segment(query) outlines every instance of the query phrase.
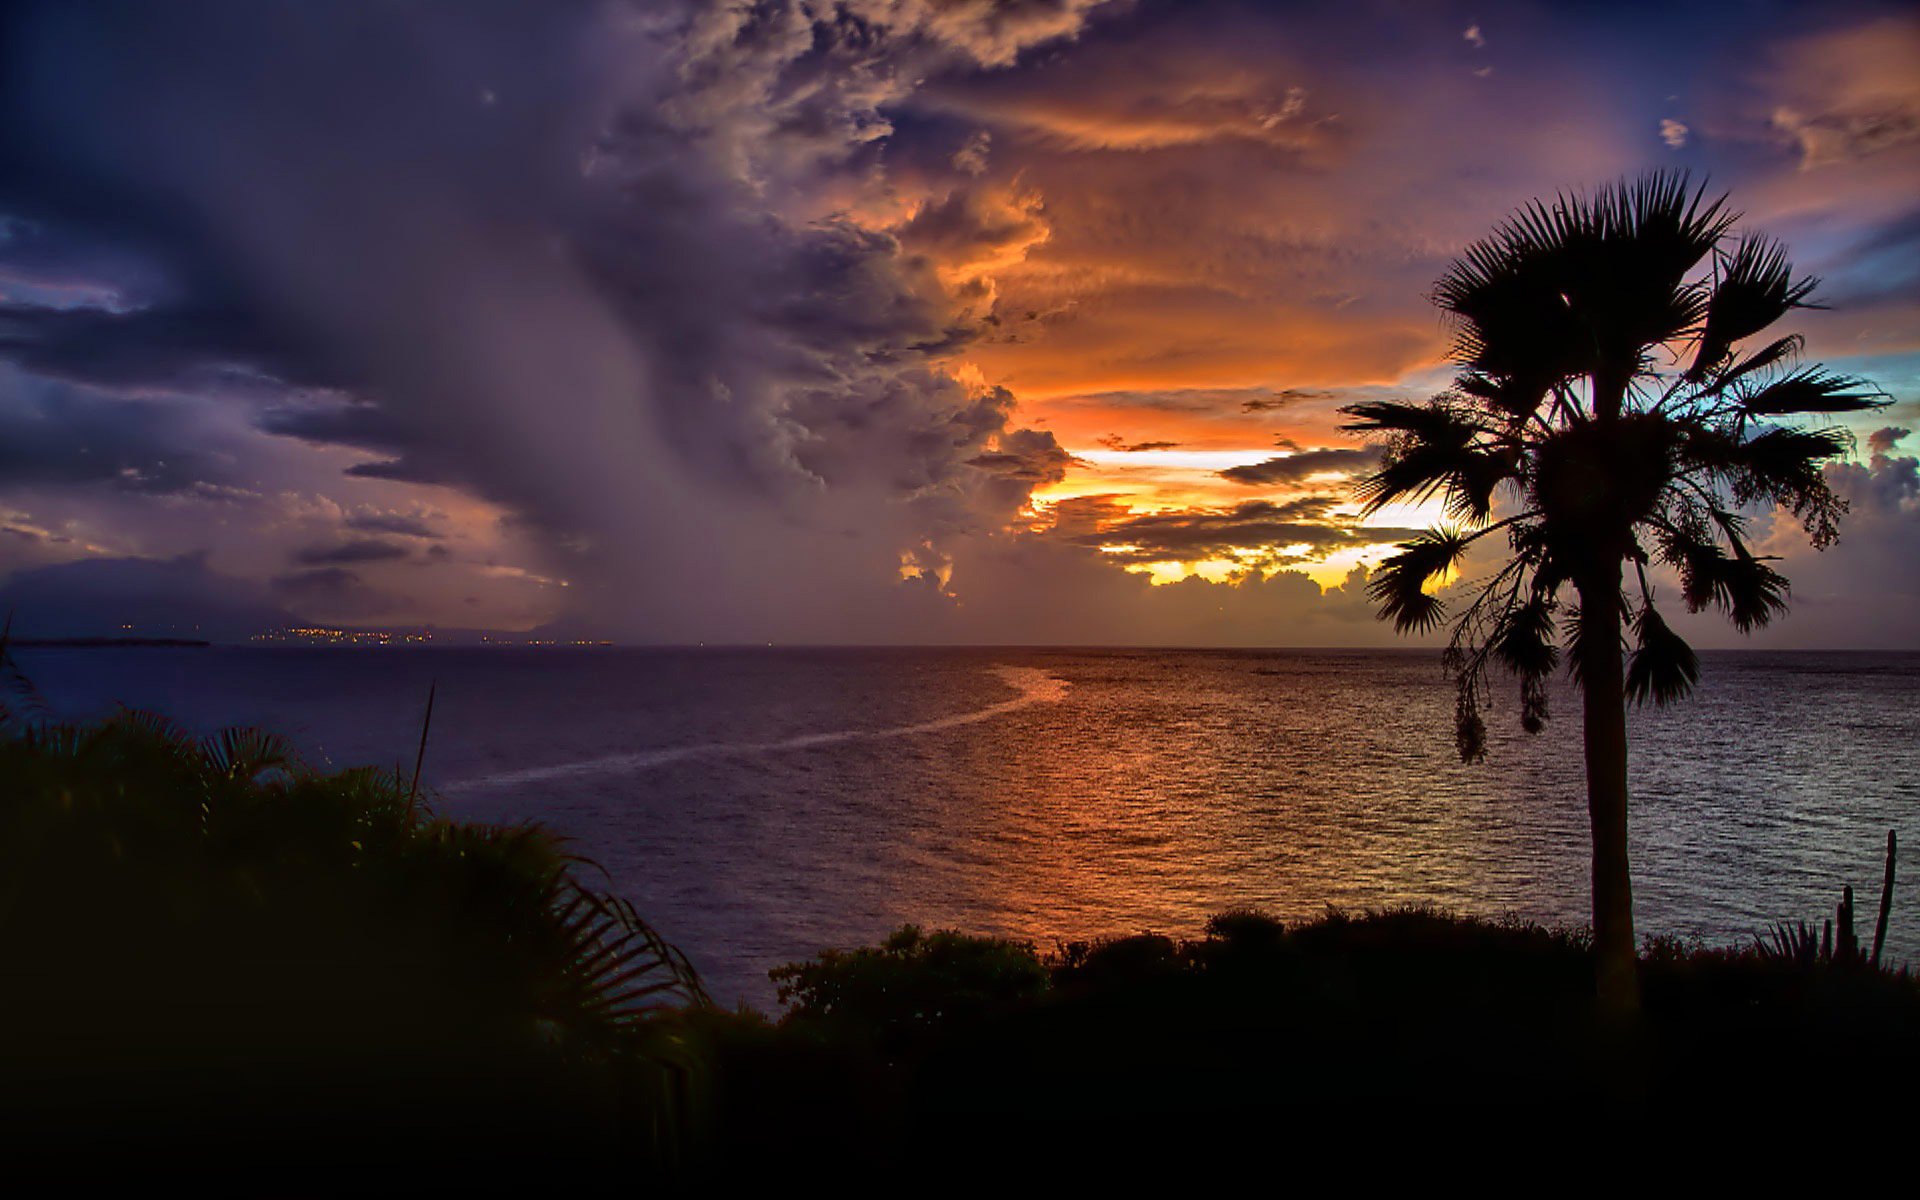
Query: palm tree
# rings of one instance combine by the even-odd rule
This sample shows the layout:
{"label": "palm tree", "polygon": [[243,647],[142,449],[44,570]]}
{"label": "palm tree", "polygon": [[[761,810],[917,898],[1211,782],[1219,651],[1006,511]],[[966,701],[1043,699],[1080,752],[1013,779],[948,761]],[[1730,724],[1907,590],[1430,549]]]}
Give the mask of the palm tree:
{"label": "palm tree", "polygon": [[[1497,663],[1519,678],[1523,728],[1538,732],[1548,715],[1546,682],[1564,657],[1582,692],[1598,996],[1615,1013],[1638,1006],[1629,868],[1626,703],[1665,704],[1687,696],[1699,673],[1696,654],[1662,619],[1648,570],[1670,567],[1689,612],[1716,606],[1744,633],[1786,609],[1788,581],[1748,546],[1748,516],[1776,505],[1800,519],[1816,548],[1831,545],[1846,504],[1827,487],[1820,466],[1852,445],[1843,428],[1780,423],[1780,416],[1858,411],[1885,402],[1869,383],[1799,363],[1803,339],[1790,335],[1753,341],[1790,310],[1806,306],[1817,281],[1795,276],[1778,242],[1730,232],[1739,216],[1679,175],[1660,173],[1523,208],[1449,266],[1430,298],[1450,318],[1458,376],[1449,390],[1425,404],[1386,402],[1351,405],[1347,429],[1384,439],[1382,464],[1359,484],[1366,511],[1439,497],[1450,522],[1401,545],[1370,578],[1369,594],[1402,633],[1452,624],[1445,662],[1457,685],[1456,742],[1466,762],[1485,756],[1486,670]],[[1498,531],[1508,543],[1505,563],[1459,588],[1471,598],[1456,610],[1434,588],[1458,573],[1470,548]]]}

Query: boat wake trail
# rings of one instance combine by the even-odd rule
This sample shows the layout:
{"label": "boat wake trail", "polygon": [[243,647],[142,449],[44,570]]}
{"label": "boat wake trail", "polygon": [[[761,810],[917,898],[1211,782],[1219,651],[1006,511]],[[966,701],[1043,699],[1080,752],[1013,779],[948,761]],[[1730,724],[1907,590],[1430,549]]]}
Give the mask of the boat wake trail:
{"label": "boat wake trail", "polygon": [[764,742],[708,743],[658,748],[486,775],[443,785],[441,791],[466,792],[561,779],[636,772],[687,760],[786,752],[853,742],[885,740],[931,733],[993,719],[1038,704],[1060,701],[1071,685],[1039,668],[1004,666],[993,667],[994,673],[1019,693],[1008,700],[969,711],[904,726],[829,731]]}

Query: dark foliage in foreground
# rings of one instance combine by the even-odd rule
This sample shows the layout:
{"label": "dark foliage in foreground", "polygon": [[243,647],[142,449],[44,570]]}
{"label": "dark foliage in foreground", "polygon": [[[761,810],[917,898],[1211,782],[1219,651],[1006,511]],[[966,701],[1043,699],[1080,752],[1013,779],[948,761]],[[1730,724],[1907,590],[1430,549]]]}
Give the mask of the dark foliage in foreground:
{"label": "dark foliage in foreground", "polygon": [[827,953],[773,972],[787,1009],[782,1020],[706,1006],[690,968],[622,904],[581,885],[578,865],[541,829],[464,825],[431,818],[391,773],[307,771],[272,737],[237,730],[198,742],[153,717],[130,714],[87,728],[14,721],[0,736],[0,1135],[13,1154],[81,1155],[102,1168],[220,1171],[291,1194],[331,1191],[356,1171],[400,1168],[440,1185],[487,1189],[536,1171],[549,1184],[608,1176],[635,1182],[786,1173],[798,1163],[903,1164],[922,1156],[930,1130],[954,1145],[994,1145],[993,1164],[1041,1160],[1056,1137],[1214,1136],[1234,1122],[1299,1130],[1418,1111],[1425,1123],[1485,1110],[1515,1121],[1622,1098],[1648,1106],[1782,1107],[1866,1094],[1920,1068],[1920,994],[1912,979],[1797,934],[1726,951],[1653,942],[1641,960],[1647,1010],[1626,1030],[1597,1018],[1587,935],[1408,908],[1287,926],[1255,912],[1225,912],[1193,941],[1148,934],[1039,951],[1024,943],[906,927],[877,947]]}
{"label": "dark foliage in foreground", "polygon": [[945,931],[928,934],[910,924],[895,932],[878,947],[824,951],[814,960],[782,966],[770,972],[780,997],[797,1017],[833,1029],[841,1036],[867,1040],[886,1053],[1037,998],[1048,988],[1048,971],[1029,949],[1021,944]]}
{"label": "dark foliage in foreground", "polygon": [[[729,1163],[829,1148],[870,1155],[928,1128],[1014,1141],[1136,1129],[1159,1137],[1245,1125],[1302,1130],[1401,1112],[1444,1125],[1484,1112],[1525,1128],[1624,1101],[1643,1114],[1712,1103],[1720,1112],[1802,1112],[1838,1094],[1865,1100],[1920,1067],[1920,990],[1911,977],[1858,962],[1781,957],[1769,944],[1719,950],[1654,939],[1641,958],[1647,1005],[1637,1024],[1623,1028],[1595,1009],[1591,939],[1586,932],[1457,917],[1430,908],[1402,908],[1288,926],[1252,911],[1221,914],[1196,941],[1146,935],[1062,946],[1048,955],[1025,943],[905,929],[881,949],[831,953],[778,970],[789,1009],[777,1028],[756,1017],[709,1018],[705,1045],[722,1057],[708,1128]],[[897,951],[935,943],[946,948],[938,958]],[[876,956],[889,962],[885,987],[873,987]]]}
{"label": "dark foliage in foreground", "polygon": [[90,727],[14,721],[0,736],[0,1119],[16,1145],[136,1148],[155,1160],[191,1159],[210,1145],[349,1168],[437,1146],[474,1164],[585,1163],[601,1145],[628,1159],[654,1159],[672,1148],[688,1064],[661,1015],[701,996],[690,967],[622,902],[582,884],[580,864],[540,827],[500,828],[435,820],[393,774],[365,769],[325,775],[304,768],[276,736],[238,729],[198,741],[153,715],[129,712]]}

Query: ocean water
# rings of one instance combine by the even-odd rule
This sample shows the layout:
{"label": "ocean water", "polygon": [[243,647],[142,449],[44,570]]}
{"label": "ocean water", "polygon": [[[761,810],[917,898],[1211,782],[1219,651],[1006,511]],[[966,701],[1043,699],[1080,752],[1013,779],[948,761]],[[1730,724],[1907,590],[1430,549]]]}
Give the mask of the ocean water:
{"label": "ocean water", "polygon": [[[121,703],[163,711],[199,729],[248,722],[290,733],[315,762],[411,764],[429,684],[439,687],[424,775],[440,812],[474,820],[538,819],[569,835],[651,922],[689,954],[719,1000],[772,1006],[767,968],[825,948],[873,941],[905,921],[1054,942],[1143,930],[1192,935],[1211,912],[1251,904],[1288,918],[1409,901],[1556,923],[1582,924],[1587,908],[1587,850],[1577,698],[1563,691],[1546,733],[1521,733],[1515,698],[1499,696],[1487,762],[1463,766],[1451,749],[1452,693],[1432,652],[845,649],[154,649],[21,650],[17,657],[59,713],[84,717]],[[1894,959],[1920,964],[1920,655],[1707,653],[1697,695],[1678,708],[1633,714],[1633,862],[1640,929],[1724,943],[1750,939],[1770,921],[1828,916],[1846,883],[1855,887],[1863,937],[1870,937],[1886,831],[1898,829],[1906,846],[1889,941]]]}

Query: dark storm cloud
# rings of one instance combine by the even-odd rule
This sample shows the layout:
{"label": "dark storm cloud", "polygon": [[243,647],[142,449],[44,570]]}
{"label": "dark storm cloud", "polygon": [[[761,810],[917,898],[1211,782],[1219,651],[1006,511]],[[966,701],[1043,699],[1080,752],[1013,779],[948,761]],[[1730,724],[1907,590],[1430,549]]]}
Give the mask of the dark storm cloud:
{"label": "dark storm cloud", "polygon": [[335,444],[395,455],[420,445],[422,435],[375,403],[350,399],[329,401],[302,400],[263,408],[255,422],[265,432],[319,444]]}
{"label": "dark storm cloud", "polygon": [[342,378],[305,354],[299,340],[279,332],[255,313],[188,302],[120,312],[81,307],[62,309],[16,305],[0,306],[0,356],[37,375],[91,385],[136,388],[181,388],[204,384],[217,375],[238,369],[270,374],[275,382],[300,386],[336,386]]}
{"label": "dark storm cloud", "polygon": [[484,483],[476,483],[458,441],[438,433],[432,424],[411,413],[395,410],[372,401],[338,395],[328,398],[302,397],[260,409],[254,423],[263,432],[297,439],[316,445],[338,445],[364,450],[379,457],[347,467],[345,473],[357,477],[439,485],[473,484],[483,493],[491,491]]}
{"label": "dark storm cloud", "polygon": [[1870,459],[1865,466],[1847,462],[1829,464],[1823,471],[1834,490],[1848,500],[1850,507],[1862,510],[1853,524],[1876,524],[1905,525],[1916,543],[1903,557],[1912,562],[1920,562],[1920,458],[1897,453],[1910,431],[1900,427],[1885,427],[1869,435]]}
{"label": "dark storm cloud", "polygon": [[406,546],[397,543],[368,538],[351,540],[339,543],[307,546],[295,551],[294,561],[308,566],[339,565],[390,561],[407,558],[410,552]]}
{"label": "dark storm cloud", "polygon": [[1377,447],[1351,449],[1333,448],[1305,450],[1284,456],[1277,456],[1258,463],[1228,468],[1219,472],[1220,476],[1238,484],[1268,486],[1299,486],[1313,476],[1324,474],[1354,474],[1371,469],[1378,464],[1381,452]]}
{"label": "dark storm cloud", "polygon": [[196,442],[181,403],[113,397],[0,373],[0,490],[28,487],[105,485],[129,491],[162,495],[199,491],[212,495],[231,481],[231,465]]}
{"label": "dark storm cloud", "polygon": [[840,220],[828,220],[809,228],[787,230],[763,243],[771,268],[761,281],[770,289],[756,307],[765,322],[802,349],[829,359],[846,351],[898,351],[918,346],[940,348],[965,333],[945,327],[939,297],[915,265],[900,261],[900,244],[892,234],[863,228]]}
{"label": "dark storm cloud", "polygon": [[[442,167],[479,161],[472,133],[427,113],[435,89],[395,86],[410,68],[431,77],[470,49],[454,42],[422,52],[410,65],[399,51],[442,6],[422,5],[381,25],[347,11],[206,2],[163,13],[89,4],[13,6],[5,19],[6,70],[0,72],[0,211],[17,217],[0,255],[34,280],[72,275],[108,300],[78,306],[11,304],[0,314],[0,353],[37,375],[100,383],[131,391],[241,388],[261,393],[363,386],[377,357],[328,318],[339,298],[315,296],[285,272],[273,248],[308,240],[378,288],[388,248],[352,239],[365,228],[348,202],[318,237],[289,216],[274,189],[305,190],[319,210],[350,194],[363,207],[378,204],[388,185],[378,153],[356,162],[352,129],[402,129],[387,140],[430,137]],[[386,412],[380,435],[342,420],[333,430],[287,418],[287,434],[381,448],[439,441],[415,413]],[[531,173],[504,162],[468,202],[508,207]],[[535,18],[523,5],[461,5],[499,34]],[[438,463],[413,473],[447,479],[457,473]],[[364,396],[358,414],[381,412]],[[48,288],[36,283],[26,298],[45,297]],[[531,61],[539,39],[522,42]],[[260,427],[280,432],[271,416]]]}
{"label": "dark storm cloud", "polygon": [[[290,387],[337,387],[352,383],[352,377],[293,312],[265,303],[246,286],[234,263],[205,228],[181,215],[175,202],[139,194],[69,157],[21,119],[31,109],[15,106],[0,116],[0,321],[0,357],[38,375],[85,384],[128,389],[193,389],[226,377],[264,376]],[[0,101],[18,98],[0,89]]]}
{"label": "dark storm cloud", "polygon": [[[940,62],[1003,63],[1021,47],[1074,32],[1083,5],[937,5],[849,3],[819,20],[796,5],[419,4],[379,9],[210,3],[167,12],[78,3],[13,9],[0,136],[23,150],[0,169],[0,213],[74,225],[158,267],[166,286],[128,294],[126,311],[27,309],[0,330],[0,349],[31,370],[151,387],[234,366],[283,386],[254,419],[264,432],[369,453],[349,473],[372,480],[459,486],[507,505],[559,546],[592,547],[572,568],[628,580],[610,588],[627,620],[709,619],[702,587],[742,597],[740,582],[816,559],[807,537],[830,538],[846,587],[890,587],[899,546],[990,527],[1020,507],[1033,483],[1057,479],[1064,454],[1049,436],[1012,429],[1005,394],[984,405],[931,364],[972,336],[930,263],[883,228],[839,216],[817,196],[870,164],[888,127],[882,108]],[[46,253],[34,270],[57,275],[60,256]]]}
{"label": "dark storm cloud", "polygon": [[277,576],[270,581],[269,589],[274,598],[296,611],[324,620],[359,620],[377,617],[394,611],[395,603],[392,597],[367,585],[359,574],[345,567],[329,566]]}

